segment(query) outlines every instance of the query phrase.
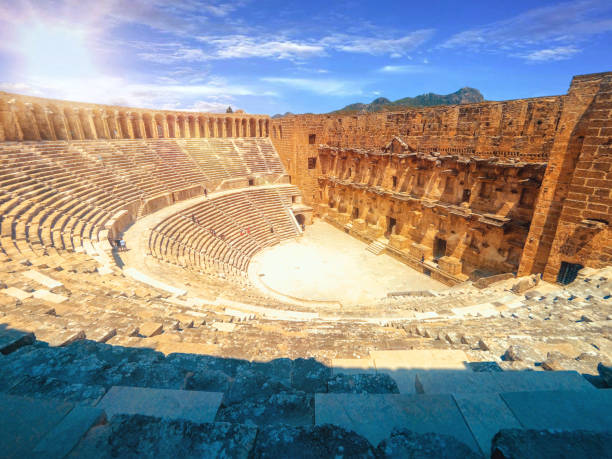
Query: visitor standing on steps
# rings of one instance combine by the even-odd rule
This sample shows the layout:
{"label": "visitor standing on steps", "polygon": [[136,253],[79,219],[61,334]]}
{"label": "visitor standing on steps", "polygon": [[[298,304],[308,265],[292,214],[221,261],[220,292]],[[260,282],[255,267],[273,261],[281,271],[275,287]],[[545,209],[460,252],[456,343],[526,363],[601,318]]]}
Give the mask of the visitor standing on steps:
{"label": "visitor standing on steps", "polygon": [[205,199],[206,198],[208,197],[208,192],[207,188],[204,188]]}

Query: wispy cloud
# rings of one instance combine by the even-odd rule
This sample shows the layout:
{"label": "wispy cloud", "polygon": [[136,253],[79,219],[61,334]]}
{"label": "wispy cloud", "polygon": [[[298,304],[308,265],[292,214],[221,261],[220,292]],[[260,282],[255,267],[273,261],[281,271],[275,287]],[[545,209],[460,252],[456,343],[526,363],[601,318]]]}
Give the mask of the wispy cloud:
{"label": "wispy cloud", "polygon": [[585,0],[581,1],[561,3],[554,5],[532,9],[511,18],[464,31],[453,36],[439,46],[443,48],[463,48],[475,51],[499,52],[514,56],[520,57],[533,62],[543,62],[551,60],[567,59],[579,51],[578,45],[594,35],[612,31],[612,4],[607,0]]}
{"label": "wispy cloud", "polygon": [[283,77],[265,77],[260,80],[269,83],[276,84],[288,87],[302,91],[305,91],[321,95],[332,95],[336,96],[357,95],[364,94],[361,85],[357,82],[348,80],[330,79],[287,78]]}
{"label": "wispy cloud", "polygon": [[257,57],[281,59],[306,58],[313,56],[325,55],[325,50],[324,46],[318,43],[311,41],[283,39],[276,39],[269,37],[262,37],[242,35],[234,35],[225,37],[198,37],[198,39],[214,49],[213,57],[219,59],[248,58]]}
{"label": "wispy cloud", "polygon": [[393,74],[409,74],[424,73],[430,69],[425,65],[387,65],[377,70],[382,73]]}
{"label": "wispy cloud", "polygon": [[545,49],[538,50],[527,53],[520,56],[528,61],[537,62],[554,61],[565,60],[570,58],[577,53],[581,51],[573,46],[563,46],[560,47]]}
{"label": "wispy cloud", "polygon": [[0,83],[0,89],[34,95],[62,99],[76,100],[95,103],[161,109],[197,110],[205,107],[216,110],[224,109],[235,97],[276,96],[276,93],[263,87],[237,84],[220,79],[210,78],[206,84],[169,84],[139,83],[129,82],[119,77],[92,77],[88,78],[34,79],[18,84],[8,82]]}
{"label": "wispy cloud", "polygon": [[414,50],[432,37],[435,31],[431,29],[418,30],[397,38],[380,38],[369,36],[361,36],[338,34],[324,38],[322,42],[339,51],[354,53],[362,53],[374,55],[389,55],[392,57],[400,57],[405,56],[410,52]]}

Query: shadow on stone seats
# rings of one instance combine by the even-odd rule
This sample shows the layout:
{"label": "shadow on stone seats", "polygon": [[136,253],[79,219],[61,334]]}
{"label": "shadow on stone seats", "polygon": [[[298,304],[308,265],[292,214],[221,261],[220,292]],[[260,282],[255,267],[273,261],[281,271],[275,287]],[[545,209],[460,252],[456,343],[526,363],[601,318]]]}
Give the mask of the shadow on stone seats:
{"label": "shadow on stone seats", "polygon": [[[35,453],[53,456],[106,457],[117,455],[163,455],[175,448],[188,456],[196,451],[245,457],[255,452],[280,452],[285,448],[299,448],[317,455],[332,455],[340,448],[360,455],[381,445],[383,449],[409,438],[395,429],[409,429],[421,444],[426,433],[461,442],[467,456],[489,455],[492,437],[502,428],[568,429],[599,430],[612,422],[612,398],[591,386],[575,372],[496,372],[494,366],[465,364],[463,369],[412,369],[373,367],[327,366],[312,358],[281,358],[263,362],[196,354],[176,353],[166,355],[152,349],[115,346],[82,339],[60,348],[34,339],[34,334],[0,325],[0,417],[0,437],[10,457]],[[538,382],[536,374],[551,375]]]}

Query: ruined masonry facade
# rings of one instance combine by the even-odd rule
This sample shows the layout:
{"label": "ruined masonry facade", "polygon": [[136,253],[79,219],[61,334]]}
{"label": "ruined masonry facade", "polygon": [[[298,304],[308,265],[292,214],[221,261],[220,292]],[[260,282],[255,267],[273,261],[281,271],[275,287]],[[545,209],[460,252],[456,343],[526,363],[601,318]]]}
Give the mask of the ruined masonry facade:
{"label": "ruined masonry facade", "polygon": [[520,275],[542,273],[545,280],[554,281],[567,266],[603,267],[612,263],[612,233],[609,226],[612,216],[612,72],[575,76],[566,95],[496,102],[412,109],[400,112],[351,115],[301,115],[271,120],[270,136],[294,184],[301,188],[306,203],[314,207],[320,216],[367,242],[381,239],[391,254],[447,283],[452,283],[471,277],[516,271]]}

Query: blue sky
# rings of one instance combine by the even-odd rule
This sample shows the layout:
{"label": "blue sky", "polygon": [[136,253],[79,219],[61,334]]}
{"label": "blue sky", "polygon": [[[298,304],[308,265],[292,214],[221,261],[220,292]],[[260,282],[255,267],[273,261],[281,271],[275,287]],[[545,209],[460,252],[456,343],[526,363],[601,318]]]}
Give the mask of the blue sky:
{"label": "blue sky", "polygon": [[566,93],[573,75],[612,70],[612,0],[494,2],[490,1],[319,1],[236,0],[232,2],[188,0],[171,2],[164,0],[0,0],[0,90],[71,100],[157,108],[222,112],[228,105],[252,113],[327,112],[353,102],[369,102],[380,95],[392,99],[429,92],[445,94],[466,86],[477,87],[489,101]]}

